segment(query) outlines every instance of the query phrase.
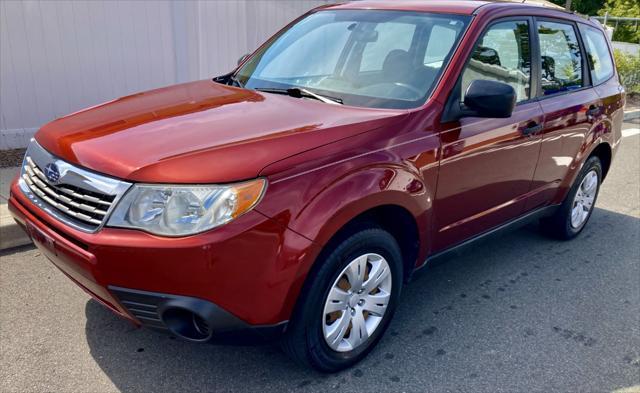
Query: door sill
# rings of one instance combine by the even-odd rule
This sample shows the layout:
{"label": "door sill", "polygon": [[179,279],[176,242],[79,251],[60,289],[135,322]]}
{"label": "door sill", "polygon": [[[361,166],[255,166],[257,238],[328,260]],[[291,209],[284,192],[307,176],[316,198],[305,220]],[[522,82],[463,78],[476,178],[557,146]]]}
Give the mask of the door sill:
{"label": "door sill", "polygon": [[549,205],[531,211],[521,216],[468,239],[464,241],[436,253],[430,255],[421,266],[415,268],[408,281],[414,278],[414,274],[426,270],[425,267],[431,267],[441,263],[461,253],[467,248],[479,242],[496,238],[506,233],[524,226],[539,219],[553,215],[560,205]]}

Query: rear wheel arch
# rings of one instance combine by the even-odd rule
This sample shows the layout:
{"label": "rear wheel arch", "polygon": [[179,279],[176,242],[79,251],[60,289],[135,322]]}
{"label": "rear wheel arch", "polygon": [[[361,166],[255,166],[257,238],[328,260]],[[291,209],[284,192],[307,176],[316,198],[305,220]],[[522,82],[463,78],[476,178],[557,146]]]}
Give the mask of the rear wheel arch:
{"label": "rear wheel arch", "polygon": [[552,202],[556,204],[560,204],[563,202],[577,178],[584,165],[590,158],[594,156],[599,158],[602,166],[602,180],[604,180],[611,166],[613,151],[610,144],[601,138],[592,143],[576,159],[581,163],[568,171],[558,188],[558,192]]}
{"label": "rear wheel arch", "polygon": [[606,142],[601,142],[595,147],[587,158],[587,161],[590,157],[595,156],[599,158],[602,166],[602,175],[604,181],[610,168],[612,159],[612,150],[610,145]]}
{"label": "rear wheel arch", "polygon": [[578,235],[584,228],[590,217],[597,199],[598,193],[603,177],[603,167],[600,158],[595,154],[590,154],[580,169],[576,179],[569,190],[562,203],[552,216],[541,219],[541,227],[543,231],[555,238],[563,240],[568,240]]}

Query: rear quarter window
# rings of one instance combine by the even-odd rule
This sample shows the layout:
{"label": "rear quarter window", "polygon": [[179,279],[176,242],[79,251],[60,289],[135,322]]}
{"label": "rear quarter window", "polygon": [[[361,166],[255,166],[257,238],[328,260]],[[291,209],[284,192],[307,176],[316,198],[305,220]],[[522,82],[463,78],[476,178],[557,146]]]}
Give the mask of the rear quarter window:
{"label": "rear quarter window", "polygon": [[614,73],[614,66],[605,36],[600,30],[588,26],[582,25],[580,27],[585,45],[585,49],[589,60],[589,67],[592,80],[594,85],[602,83],[612,77]]}

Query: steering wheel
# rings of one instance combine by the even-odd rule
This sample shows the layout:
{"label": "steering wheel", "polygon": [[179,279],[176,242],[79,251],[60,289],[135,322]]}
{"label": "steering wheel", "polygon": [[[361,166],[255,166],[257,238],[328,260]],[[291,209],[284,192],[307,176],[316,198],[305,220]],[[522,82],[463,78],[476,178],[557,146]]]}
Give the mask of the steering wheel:
{"label": "steering wheel", "polygon": [[318,80],[316,83],[317,86],[327,87],[331,87],[334,83],[339,83],[337,84],[345,86],[343,85],[353,86],[353,83],[349,80],[348,80],[343,77],[332,75],[327,75]]}

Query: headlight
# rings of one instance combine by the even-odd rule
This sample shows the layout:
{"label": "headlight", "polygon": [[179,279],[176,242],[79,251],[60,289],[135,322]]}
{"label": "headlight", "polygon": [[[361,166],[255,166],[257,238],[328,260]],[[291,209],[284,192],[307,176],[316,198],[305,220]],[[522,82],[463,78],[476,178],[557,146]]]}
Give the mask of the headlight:
{"label": "headlight", "polygon": [[250,181],[227,185],[195,185],[191,186],[173,185],[135,184],[131,188],[119,202],[108,221],[108,226],[140,229],[155,234],[169,236],[185,236],[205,231],[227,223],[250,210],[257,204],[263,194],[266,187],[266,179],[257,179]]}

